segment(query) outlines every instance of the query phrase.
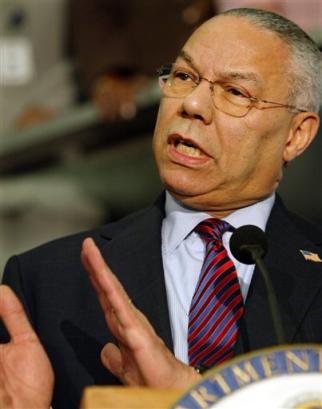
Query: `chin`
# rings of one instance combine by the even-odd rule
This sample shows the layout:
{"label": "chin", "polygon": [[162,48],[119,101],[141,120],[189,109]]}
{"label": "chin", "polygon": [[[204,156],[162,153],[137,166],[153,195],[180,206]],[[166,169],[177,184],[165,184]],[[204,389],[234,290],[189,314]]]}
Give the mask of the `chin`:
{"label": "chin", "polygon": [[180,198],[198,196],[203,194],[200,188],[200,184],[196,184],[194,180],[192,184],[192,178],[184,177],[179,176],[181,175],[173,175],[172,173],[171,177],[162,177],[161,175],[161,180],[166,189],[176,197]]}

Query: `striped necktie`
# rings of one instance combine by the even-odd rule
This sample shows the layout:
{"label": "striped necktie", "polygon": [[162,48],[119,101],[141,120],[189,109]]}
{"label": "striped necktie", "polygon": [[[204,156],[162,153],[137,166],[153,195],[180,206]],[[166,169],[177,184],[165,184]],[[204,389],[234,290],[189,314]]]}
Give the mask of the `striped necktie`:
{"label": "striped necktie", "polygon": [[188,339],[188,346],[189,362],[191,366],[197,366],[210,367],[220,363],[233,356],[233,350],[237,337],[240,319],[244,310],[241,292],[236,270],[234,265],[222,243],[222,234],[227,231],[233,231],[233,227],[228,223],[222,220],[212,218],[204,220],[194,229],[206,243],[206,253],[199,279],[192,299],[189,316]]}

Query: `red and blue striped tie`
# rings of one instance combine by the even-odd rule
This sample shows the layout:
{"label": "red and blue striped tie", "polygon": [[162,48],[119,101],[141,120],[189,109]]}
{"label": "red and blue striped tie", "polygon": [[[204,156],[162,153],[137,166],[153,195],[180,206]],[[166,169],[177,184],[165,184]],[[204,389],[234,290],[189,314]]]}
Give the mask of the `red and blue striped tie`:
{"label": "red and blue striped tie", "polygon": [[233,349],[236,342],[239,326],[239,322],[244,309],[242,296],[236,270],[234,265],[222,243],[222,235],[227,231],[233,231],[233,227],[228,223],[222,220],[212,218],[204,220],[194,229],[206,243],[206,254],[195,292],[192,299],[189,316],[188,340],[189,362],[191,366],[211,367],[224,361],[233,356]]}

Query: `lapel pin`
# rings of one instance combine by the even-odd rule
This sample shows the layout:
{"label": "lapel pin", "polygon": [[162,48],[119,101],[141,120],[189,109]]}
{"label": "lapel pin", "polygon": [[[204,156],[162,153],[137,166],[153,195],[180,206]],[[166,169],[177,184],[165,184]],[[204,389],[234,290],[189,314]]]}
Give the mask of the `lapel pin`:
{"label": "lapel pin", "polygon": [[322,263],[322,261],[318,254],[316,253],[311,252],[306,250],[302,250],[300,249],[299,251],[303,256],[306,261],[310,261],[320,263]]}

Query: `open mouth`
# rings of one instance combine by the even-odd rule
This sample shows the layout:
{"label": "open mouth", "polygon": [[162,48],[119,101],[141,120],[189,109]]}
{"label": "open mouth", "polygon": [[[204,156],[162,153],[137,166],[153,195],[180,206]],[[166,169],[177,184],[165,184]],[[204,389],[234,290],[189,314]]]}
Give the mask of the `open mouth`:
{"label": "open mouth", "polygon": [[172,135],[169,140],[169,143],[173,145],[174,146],[176,151],[180,153],[191,157],[195,157],[197,158],[205,156],[205,152],[203,152],[197,144],[192,141],[188,139],[183,138],[178,135]]}

